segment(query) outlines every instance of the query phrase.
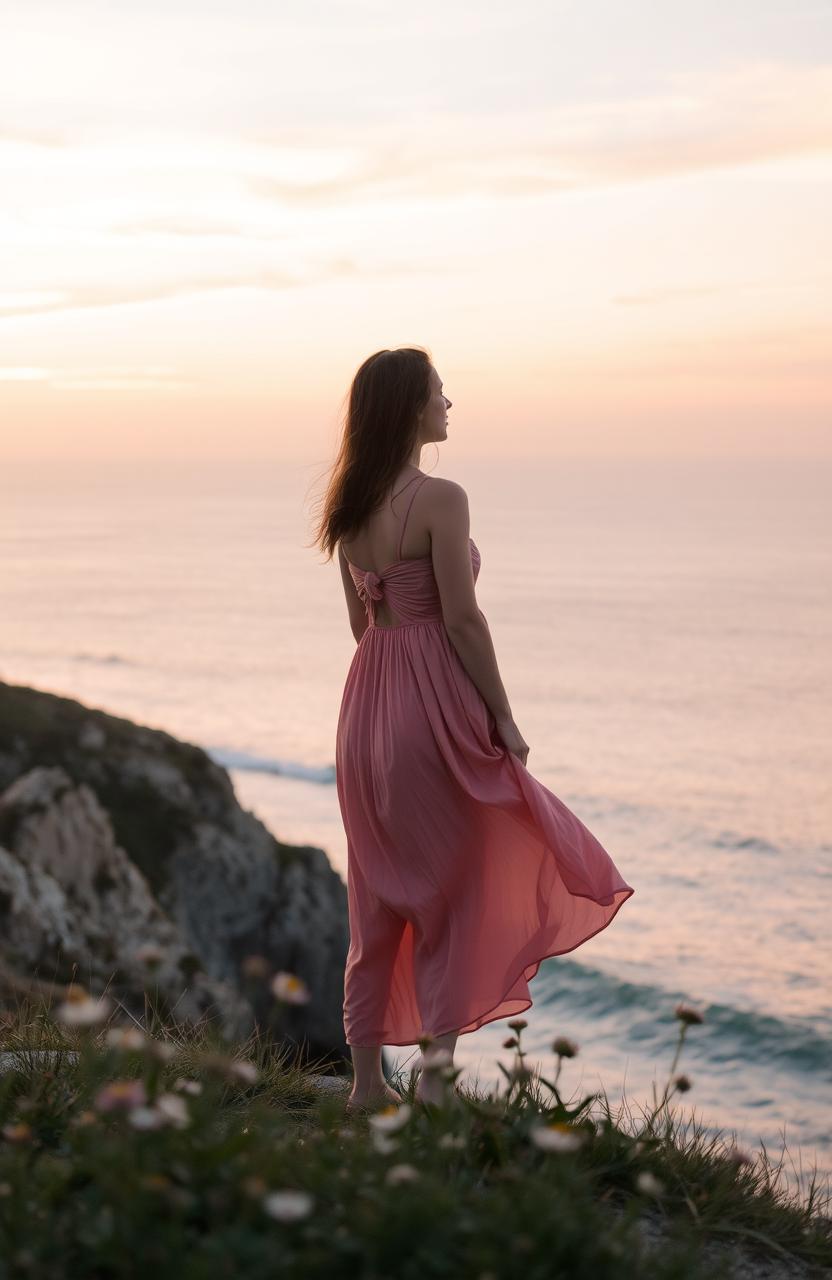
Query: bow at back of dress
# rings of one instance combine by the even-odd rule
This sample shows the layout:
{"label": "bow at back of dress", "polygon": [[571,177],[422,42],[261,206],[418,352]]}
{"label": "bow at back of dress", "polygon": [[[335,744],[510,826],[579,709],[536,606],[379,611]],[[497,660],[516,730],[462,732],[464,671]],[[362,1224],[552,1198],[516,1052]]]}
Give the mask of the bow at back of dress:
{"label": "bow at back of dress", "polygon": [[[407,521],[416,492],[427,476],[413,477],[420,482],[412,491],[401,527],[396,561],[379,572],[360,568],[347,559],[351,576],[355,584],[357,593],[366,606],[370,625],[380,629],[426,621],[442,621],[441,601],[434,574],[431,555],[401,559],[401,552]],[[378,623],[376,619],[376,603],[385,599],[397,621],[392,624]],[[472,539],[470,540],[474,578],[479,573],[480,555]]]}

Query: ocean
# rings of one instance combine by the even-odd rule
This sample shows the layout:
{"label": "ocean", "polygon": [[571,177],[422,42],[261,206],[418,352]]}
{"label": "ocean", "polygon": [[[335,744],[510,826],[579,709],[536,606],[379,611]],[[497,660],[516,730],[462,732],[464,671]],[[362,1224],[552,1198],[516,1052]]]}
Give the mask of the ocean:
{"label": "ocean", "polygon": [[[693,1085],[676,1103],[679,1116],[784,1162],[783,1178],[798,1188],[815,1164],[826,1178],[832,1171],[832,952],[829,924],[832,877],[832,503],[832,459],[630,459],[453,460],[448,447],[423,451],[421,469],[456,479],[468,490],[472,533],[483,558],[477,590],[517,722],[531,749],[526,767],[590,826],[636,892],[607,929],[573,952],[545,960],[535,980],[523,1038],[530,1059],[552,1068],[552,1038],[565,1034],[579,1042],[578,1057],[564,1063],[559,1084],[570,1098],[599,1090],[638,1117],[664,1085],[674,1052],[679,1000],[700,1006],[706,1021],[688,1032],[679,1065]],[[334,738],[343,684],[354,649],[338,567],[310,546],[327,460],[87,462],[4,462],[0,514],[0,678],[56,692],[197,742],[229,770],[238,798],[283,841],[321,846],[345,878],[346,845],[335,789]],[[456,1060],[481,1087],[500,1082],[507,1023],[500,1020],[459,1038]],[[419,1049],[389,1048],[391,1065],[414,1065]]]}

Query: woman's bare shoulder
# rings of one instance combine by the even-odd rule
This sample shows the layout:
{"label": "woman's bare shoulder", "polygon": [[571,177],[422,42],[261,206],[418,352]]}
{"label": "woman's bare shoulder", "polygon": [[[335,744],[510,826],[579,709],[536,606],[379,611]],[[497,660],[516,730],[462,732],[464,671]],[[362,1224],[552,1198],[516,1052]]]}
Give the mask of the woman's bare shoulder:
{"label": "woman's bare shoulder", "polygon": [[462,485],[455,481],[448,478],[428,476],[429,484],[422,487],[427,490],[432,502],[441,507],[461,508],[467,506],[468,499],[466,491]]}

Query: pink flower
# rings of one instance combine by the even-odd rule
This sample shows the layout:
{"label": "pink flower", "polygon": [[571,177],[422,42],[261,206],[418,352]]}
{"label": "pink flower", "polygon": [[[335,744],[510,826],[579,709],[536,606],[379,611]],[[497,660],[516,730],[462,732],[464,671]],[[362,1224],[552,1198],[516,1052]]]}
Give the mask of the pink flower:
{"label": "pink flower", "polygon": [[147,1101],[146,1091],[142,1079],[131,1079],[114,1081],[100,1089],[94,1100],[94,1106],[100,1112],[108,1112],[118,1110],[127,1110],[144,1105]]}
{"label": "pink flower", "polygon": [[66,993],[66,1000],[58,1006],[53,1015],[56,1020],[67,1025],[84,1026],[92,1025],[104,1021],[112,1007],[112,1003],[107,996],[91,997],[80,984],[69,984]]}
{"label": "pink flower", "polygon": [[156,1101],[156,1110],[162,1116],[164,1121],[177,1128],[185,1128],[190,1122],[190,1115],[185,1100],[180,1094],[166,1092],[159,1095]]}
{"label": "pink flower", "polygon": [[131,1025],[124,1027],[114,1027],[108,1030],[105,1036],[105,1042],[109,1047],[126,1052],[136,1050],[140,1050],[146,1047],[147,1041],[145,1034],[137,1027]]}

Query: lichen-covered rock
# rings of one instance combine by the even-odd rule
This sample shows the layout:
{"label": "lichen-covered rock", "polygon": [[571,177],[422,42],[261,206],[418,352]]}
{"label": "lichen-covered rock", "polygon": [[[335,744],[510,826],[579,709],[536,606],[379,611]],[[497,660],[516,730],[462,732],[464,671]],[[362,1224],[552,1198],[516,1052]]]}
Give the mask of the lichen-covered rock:
{"label": "lichen-covered rock", "polygon": [[[214,980],[203,972],[184,937],[155,900],[145,879],[114,841],[111,825],[90,787],[75,787],[62,767],[41,767],[24,774],[0,796],[0,946],[6,959],[21,976],[29,974],[55,982],[76,982],[107,994],[138,1014],[143,1013],[141,992],[151,985],[163,1007],[181,1020],[194,1022],[211,1011],[228,1035],[243,1035],[253,1024],[252,1009],[241,1002],[233,984]],[[151,971],[143,957],[150,947],[159,955]]]}
{"label": "lichen-covered rock", "polygon": [[142,990],[129,958],[131,948],[163,940],[165,980],[173,996],[179,970],[189,1018],[208,999],[223,1018],[255,1019],[266,1029],[275,1009],[268,983],[245,977],[242,961],[251,954],[265,957],[270,971],[287,970],[300,976],[310,989],[310,1002],[282,1009],[281,1033],[302,1046],[308,1058],[341,1064],[347,1056],[342,1016],[344,966],[349,942],[346,887],[321,848],[283,845],[236,798],[227,772],[198,747],[166,734],[43,691],[0,683],[0,953],[18,973],[36,964],[52,973],[60,950],[62,980],[67,980],[67,960],[79,963],[78,982],[91,972],[106,980],[117,969],[125,992]]}

